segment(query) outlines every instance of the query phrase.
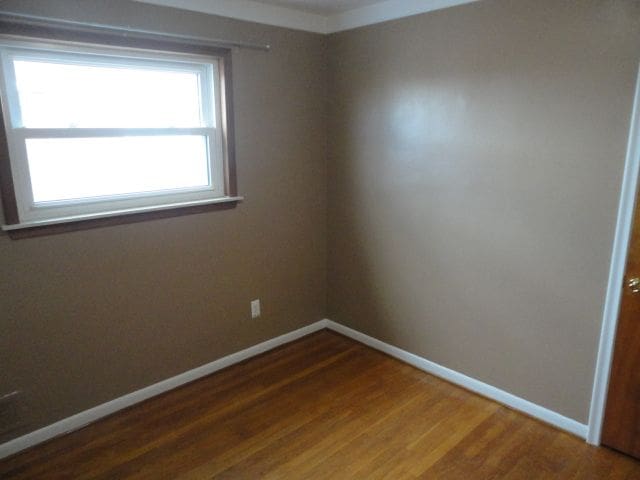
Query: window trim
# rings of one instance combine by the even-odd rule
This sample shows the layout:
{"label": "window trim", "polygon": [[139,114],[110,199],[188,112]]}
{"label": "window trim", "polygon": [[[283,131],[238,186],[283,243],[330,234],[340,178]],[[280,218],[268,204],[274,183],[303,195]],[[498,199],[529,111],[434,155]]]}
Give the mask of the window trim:
{"label": "window trim", "polygon": [[66,216],[55,219],[20,221],[12,170],[8,154],[8,142],[4,115],[0,120],[0,191],[5,219],[3,230],[14,232],[19,229],[38,230],[38,234],[46,234],[48,226],[59,223],[64,225],[74,223],[73,230],[92,227],[104,223],[95,221],[101,218],[109,218],[109,224],[134,222],[144,220],[147,215],[151,218],[158,218],[161,210],[162,217],[201,212],[205,209],[214,210],[233,207],[244,198],[237,194],[233,116],[231,70],[231,49],[186,43],[175,38],[152,37],[133,34],[124,36],[102,31],[76,31],[60,28],[37,25],[14,25],[10,23],[0,23],[0,39],[49,44],[57,42],[91,47],[112,49],[125,48],[127,57],[134,52],[152,55],[159,52],[163,53],[200,57],[216,58],[218,63],[219,88],[217,101],[220,105],[216,125],[219,129],[222,154],[223,183],[224,195],[219,197],[192,201],[179,201],[158,205],[117,209],[105,212]]}

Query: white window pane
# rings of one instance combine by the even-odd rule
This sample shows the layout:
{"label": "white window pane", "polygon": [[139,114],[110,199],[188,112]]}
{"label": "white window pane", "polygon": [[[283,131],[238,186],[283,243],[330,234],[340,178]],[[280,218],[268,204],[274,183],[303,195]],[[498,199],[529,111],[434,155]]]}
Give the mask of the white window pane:
{"label": "white window pane", "polygon": [[200,91],[200,76],[197,72],[164,70],[134,66],[99,66],[60,63],[52,61],[19,59],[14,61],[14,66],[23,126],[29,128],[132,128],[193,127],[204,126],[201,118]]}
{"label": "white window pane", "polygon": [[207,140],[205,136],[186,135],[182,136],[138,136],[128,137],[28,139],[26,145],[33,194],[35,203],[43,202],[89,198],[199,187],[205,187],[210,184],[208,164]]}

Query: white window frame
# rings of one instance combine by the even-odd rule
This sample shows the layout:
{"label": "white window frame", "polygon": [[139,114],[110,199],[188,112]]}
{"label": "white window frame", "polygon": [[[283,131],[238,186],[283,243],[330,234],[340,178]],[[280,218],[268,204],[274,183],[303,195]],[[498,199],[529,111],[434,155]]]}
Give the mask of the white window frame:
{"label": "white window frame", "polygon": [[[124,47],[98,46],[65,42],[0,38],[0,62],[3,72],[0,76],[0,95],[8,148],[11,173],[19,223],[3,226],[4,230],[125,214],[237,200],[242,198],[229,196],[226,190],[226,160],[227,148],[224,128],[227,122],[222,90],[223,57],[195,54],[153,51]],[[203,126],[195,128],[25,128],[21,122],[13,60],[22,58],[60,61],[100,66],[109,65],[127,65],[148,67],[157,70],[189,71],[199,75]],[[209,186],[49,202],[34,202],[27,158],[26,140],[36,138],[68,138],[144,136],[149,135],[201,135],[206,138],[208,150]]]}

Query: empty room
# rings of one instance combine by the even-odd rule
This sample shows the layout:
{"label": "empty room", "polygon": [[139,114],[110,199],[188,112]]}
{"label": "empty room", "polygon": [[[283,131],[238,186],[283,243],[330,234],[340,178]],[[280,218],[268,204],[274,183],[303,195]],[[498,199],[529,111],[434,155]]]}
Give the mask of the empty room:
{"label": "empty room", "polygon": [[0,0],[0,479],[640,479],[640,207],[636,207],[640,161],[640,2],[636,0]]}

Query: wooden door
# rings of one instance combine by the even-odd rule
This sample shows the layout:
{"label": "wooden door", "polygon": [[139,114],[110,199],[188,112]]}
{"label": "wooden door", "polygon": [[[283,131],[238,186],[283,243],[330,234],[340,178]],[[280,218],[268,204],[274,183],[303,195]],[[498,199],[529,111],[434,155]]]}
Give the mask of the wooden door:
{"label": "wooden door", "polygon": [[634,221],[626,264],[623,289],[614,350],[601,442],[605,445],[640,459],[640,207],[640,194],[637,194],[634,216]]}

